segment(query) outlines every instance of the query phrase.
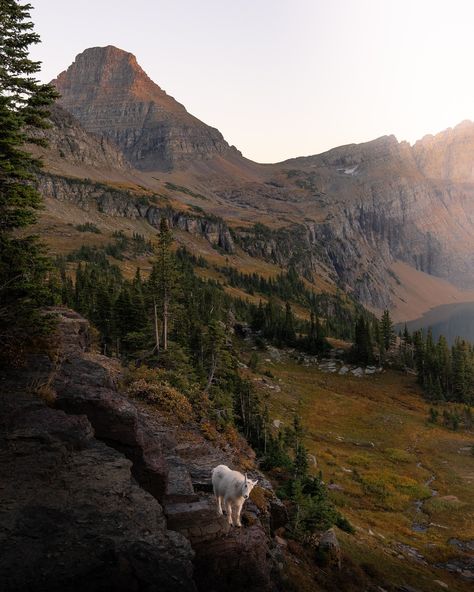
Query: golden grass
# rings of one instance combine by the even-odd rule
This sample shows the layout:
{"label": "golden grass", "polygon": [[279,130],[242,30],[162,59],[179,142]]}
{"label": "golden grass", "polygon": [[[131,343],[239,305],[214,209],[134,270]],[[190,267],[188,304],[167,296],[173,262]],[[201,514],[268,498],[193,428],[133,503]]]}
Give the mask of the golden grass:
{"label": "golden grass", "polygon": [[[314,470],[322,470],[324,481],[336,483],[343,489],[331,492],[333,501],[357,528],[356,537],[341,536],[346,553],[357,563],[371,563],[387,576],[388,581],[409,584],[420,590],[432,591],[438,586],[432,582],[438,578],[447,583],[450,590],[468,590],[468,584],[445,571],[418,563],[408,557],[400,558],[395,546],[400,543],[416,548],[431,564],[461,554],[447,542],[451,538],[474,539],[474,456],[460,450],[472,444],[473,433],[454,432],[427,422],[429,406],[424,401],[414,377],[392,372],[361,378],[325,374],[313,367],[304,367],[287,358],[280,363],[271,363],[271,372],[282,391],[267,393],[272,419],[280,419],[288,426],[295,411],[301,415],[306,432],[305,442],[310,453],[315,455],[318,465]],[[412,522],[435,523],[425,532],[413,532]],[[414,501],[425,499],[425,513],[417,513]],[[439,492],[436,497],[431,497],[431,487]],[[428,486],[430,475],[435,475],[435,480]],[[267,368],[262,364],[261,373]]]}
{"label": "golden grass", "polygon": [[[53,255],[70,253],[85,244],[91,246],[103,246],[112,240],[111,235],[118,230],[130,235],[134,232],[141,234],[147,239],[152,240],[157,236],[157,230],[151,226],[143,219],[132,219],[110,216],[93,209],[85,210],[69,202],[60,201],[50,198],[44,198],[45,207],[34,229],[47,244]],[[175,229],[176,246],[183,246],[196,255],[204,257],[210,265],[235,267],[239,272],[250,274],[255,273],[268,279],[286,271],[283,267],[251,256],[237,246],[233,254],[224,253],[216,249],[203,237]],[[149,257],[141,257],[136,259],[129,259],[122,261],[110,260],[120,267],[127,278],[132,278],[138,265],[145,274],[150,270]],[[335,286],[322,275],[314,283],[304,280],[306,286],[316,292],[334,292]],[[236,297],[243,298],[256,304],[261,300],[266,303],[267,298],[257,295],[253,296],[238,288],[225,287],[227,292]],[[145,188],[135,183],[116,181],[109,184],[120,189],[124,189],[140,195],[147,193]],[[84,233],[77,230],[74,226],[86,223],[92,223],[100,230],[101,234]],[[204,277],[218,276],[214,278],[225,283],[225,278],[213,270],[205,269],[197,272]],[[299,318],[308,319],[308,311],[295,304],[294,311]],[[189,210],[189,204],[170,200],[171,204],[181,210]]]}

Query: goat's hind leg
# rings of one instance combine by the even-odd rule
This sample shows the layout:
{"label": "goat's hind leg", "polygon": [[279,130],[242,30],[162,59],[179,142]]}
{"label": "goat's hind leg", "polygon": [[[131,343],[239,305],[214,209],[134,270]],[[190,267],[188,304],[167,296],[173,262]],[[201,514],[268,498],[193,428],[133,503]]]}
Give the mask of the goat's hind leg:
{"label": "goat's hind leg", "polygon": [[233,524],[232,508],[232,504],[231,500],[225,497],[224,500],[224,504],[226,511],[228,524],[232,526]]}
{"label": "goat's hind leg", "polygon": [[237,527],[241,527],[242,526],[240,517],[242,509],[243,503],[236,505],[235,510],[235,512],[236,518],[234,522]]}
{"label": "goat's hind leg", "polygon": [[218,495],[217,491],[216,486],[217,485],[213,484],[213,490],[217,503],[217,511],[218,515],[222,515],[223,514],[222,510],[221,499],[222,501],[222,496]]}

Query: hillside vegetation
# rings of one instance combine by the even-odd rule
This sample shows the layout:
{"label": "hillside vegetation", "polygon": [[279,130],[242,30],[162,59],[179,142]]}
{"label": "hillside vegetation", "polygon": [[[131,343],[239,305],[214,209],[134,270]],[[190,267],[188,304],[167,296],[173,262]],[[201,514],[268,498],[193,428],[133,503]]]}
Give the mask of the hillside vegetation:
{"label": "hillside vegetation", "polygon": [[423,401],[422,392],[414,376],[391,371],[360,378],[323,372],[315,364],[303,365],[287,352],[274,354],[270,351],[261,353],[260,373],[251,375],[262,394],[266,395],[272,420],[277,419],[280,431],[290,424],[295,413],[301,416],[304,429],[304,441],[309,453],[315,457],[310,470],[315,474],[321,471],[329,488],[332,500],[356,528],[356,537],[340,534],[344,550],[352,560],[368,573],[377,573],[379,578],[429,592],[442,588],[435,580],[443,581],[453,590],[468,590],[472,584],[469,578],[463,579],[434,566],[441,564],[461,567],[468,564],[469,547],[461,551],[455,542],[474,540],[474,499],[472,494],[474,478],[473,432],[464,430],[456,431],[429,421],[429,405]]}

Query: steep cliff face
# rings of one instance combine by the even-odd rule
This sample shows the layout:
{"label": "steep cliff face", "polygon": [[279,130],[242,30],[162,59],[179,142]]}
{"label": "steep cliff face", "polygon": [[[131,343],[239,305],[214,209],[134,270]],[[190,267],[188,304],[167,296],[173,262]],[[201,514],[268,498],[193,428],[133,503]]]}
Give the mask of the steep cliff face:
{"label": "steep cliff face", "polygon": [[111,46],[90,48],[78,55],[73,64],[53,82],[61,94],[60,104],[77,118],[87,131],[104,135],[118,146],[133,165],[144,170],[167,170],[191,160],[208,159],[214,155],[229,152],[230,148],[219,131],[206,125],[188,113],[184,107],[168,95],[145,74],[132,54]]}
{"label": "steep cliff face", "polygon": [[92,590],[191,592],[213,590],[276,592],[278,579],[273,532],[287,522],[286,512],[266,481],[265,508],[248,500],[245,510],[248,525],[232,532],[225,518],[217,515],[210,479],[212,468],[221,463],[236,466],[242,453],[250,459],[253,453],[242,439],[238,450],[228,446],[225,452],[204,439],[195,423],[180,424],[143,403],[130,399],[117,388],[122,371],[118,361],[93,352],[89,322],[70,309],[54,308],[58,323],[52,344],[30,356],[28,367],[2,374],[0,393],[0,460],[3,472],[0,493],[0,521],[0,579],[4,592],[36,591],[48,592]]}
{"label": "steep cliff face", "polygon": [[129,170],[130,167],[121,151],[103,136],[98,136],[87,132],[73,116],[56,103],[51,110],[51,120],[52,126],[48,129],[39,131],[48,143],[48,154],[64,159],[75,164],[123,170]]}
{"label": "steep cliff face", "polygon": [[387,289],[387,270],[395,260],[402,260],[417,269],[446,279],[462,287],[472,288],[474,284],[474,183],[470,181],[469,147],[474,141],[474,125],[465,124],[434,139],[426,139],[412,147],[405,143],[398,143],[394,137],[386,137],[369,143],[338,148],[321,155],[293,160],[285,163],[285,169],[296,186],[304,186],[320,199],[318,207],[324,218],[314,226],[314,232],[341,279],[354,289],[359,298],[367,304],[390,304],[391,296]]}
{"label": "steep cliff face", "polygon": [[[28,367],[6,373],[3,367],[0,394],[0,463],[2,467],[2,485],[0,489],[0,506],[5,510],[0,515],[0,581],[5,592],[35,591],[41,592],[118,590],[155,590],[196,592],[192,563],[194,555],[188,540],[177,532],[168,529],[162,507],[152,493],[148,493],[132,476],[141,477],[146,464],[150,484],[166,481],[166,465],[159,441],[152,441],[136,409],[117,393],[115,381],[119,368],[113,361],[88,352],[90,345],[89,324],[73,311],[62,310],[54,345],[30,356]],[[54,387],[62,403],[53,409],[38,393],[52,393]],[[66,407],[72,407],[82,404],[79,413]],[[127,449],[128,455],[119,451],[120,443]],[[112,437],[111,445],[104,443],[105,436]]]}
{"label": "steep cliff face", "polygon": [[72,179],[60,176],[42,174],[38,180],[38,185],[43,196],[71,203],[86,211],[97,210],[102,213],[112,217],[135,219],[143,219],[155,228],[159,228],[161,218],[166,218],[170,227],[203,237],[214,247],[218,247],[228,253],[234,253],[235,247],[230,230],[224,221],[213,216],[203,214],[197,215],[182,211],[176,211],[169,207],[163,207],[153,204],[148,194],[140,195],[133,195],[126,191],[104,184],[83,180]]}
{"label": "steep cliff face", "polygon": [[434,135],[428,135],[416,142],[413,148],[414,157],[419,168],[428,178],[464,183],[474,183],[474,123],[470,121],[465,121],[454,127]]}

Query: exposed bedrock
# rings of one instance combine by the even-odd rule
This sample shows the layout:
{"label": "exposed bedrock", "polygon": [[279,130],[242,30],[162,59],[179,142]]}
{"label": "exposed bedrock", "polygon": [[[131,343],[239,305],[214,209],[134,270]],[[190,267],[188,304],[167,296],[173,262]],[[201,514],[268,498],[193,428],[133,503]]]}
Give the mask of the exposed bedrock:
{"label": "exposed bedrock", "polygon": [[152,227],[159,228],[161,217],[166,218],[171,228],[175,228],[205,238],[212,246],[221,248],[228,253],[233,253],[235,249],[234,241],[227,225],[221,219],[204,215],[200,216],[181,211],[177,211],[167,207],[159,207],[150,203],[149,196],[136,197],[123,190],[115,189],[109,186],[84,180],[69,179],[64,177],[43,174],[39,178],[39,188],[43,196],[71,203],[87,211],[98,211],[109,216],[133,219],[145,219]]}
{"label": "exposed bedrock", "polygon": [[165,92],[146,75],[132,54],[112,46],[90,48],[78,55],[72,65],[58,76],[53,82],[61,94],[60,104],[77,118],[87,131],[102,135],[119,147],[127,158],[135,167],[146,170],[169,170],[190,161],[209,159],[213,156],[233,151],[218,130],[205,124],[187,112],[185,108]]}
{"label": "exposed bedrock", "polygon": [[[203,438],[197,429],[170,424],[155,408],[152,414],[146,404],[132,401],[117,389],[121,368],[116,361],[91,351],[90,326],[80,315],[64,308],[53,309],[58,316],[57,343],[48,353],[32,355],[28,370],[12,372],[2,382],[0,394],[0,456],[2,468],[0,527],[0,579],[4,591],[124,590],[170,591],[217,590],[275,590],[275,566],[272,556],[271,527],[282,521],[281,506],[268,485],[265,508],[248,501],[244,517],[247,527],[231,530],[225,519],[217,515],[215,502],[210,491],[210,470],[222,461],[234,467],[238,452],[230,449],[225,453]],[[54,401],[49,407],[43,399]]]}

